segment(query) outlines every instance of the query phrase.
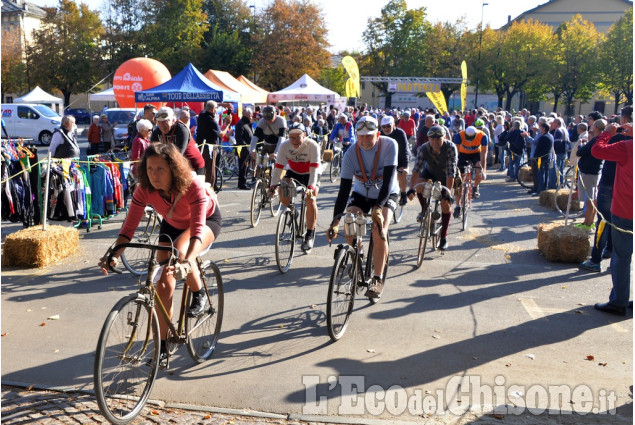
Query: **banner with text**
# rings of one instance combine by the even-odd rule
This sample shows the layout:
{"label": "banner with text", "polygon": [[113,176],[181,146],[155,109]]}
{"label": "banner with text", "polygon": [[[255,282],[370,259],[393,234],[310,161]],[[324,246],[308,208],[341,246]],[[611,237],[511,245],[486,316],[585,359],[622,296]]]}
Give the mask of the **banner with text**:
{"label": "banner with text", "polygon": [[464,113],[466,107],[467,91],[467,66],[465,61],[463,61],[461,65],[462,77],[463,81],[461,85],[461,109]]}
{"label": "banner with text", "polygon": [[441,114],[444,114],[448,112],[447,104],[444,96],[442,92],[438,91],[439,92],[426,92],[426,95]]}
{"label": "banner with text", "polygon": [[357,97],[361,97],[360,76],[358,66],[355,60],[350,56],[345,56],[342,60],[342,65],[347,72],[350,78],[351,84],[354,90],[352,93],[354,95],[349,96],[348,89],[348,82],[347,85],[347,97]]}
{"label": "banner with text", "polygon": [[388,83],[388,91],[393,93],[404,92],[420,93],[431,92],[440,92],[440,85],[437,83],[416,83],[405,81],[401,82],[392,82]]}

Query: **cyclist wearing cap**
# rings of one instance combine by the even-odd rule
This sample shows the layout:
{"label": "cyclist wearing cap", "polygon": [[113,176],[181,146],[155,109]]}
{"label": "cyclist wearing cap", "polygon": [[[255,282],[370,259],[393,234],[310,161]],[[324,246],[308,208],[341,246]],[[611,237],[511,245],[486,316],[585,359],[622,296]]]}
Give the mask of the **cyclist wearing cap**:
{"label": "cyclist wearing cap", "polygon": [[[280,182],[283,169],[289,166],[284,178],[293,178],[308,188],[306,199],[307,208],[306,215],[307,231],[301,249],[307,253],[313,248],[317,218],[317,197],[319,186],[320,156],[320,147],[315,141],[307,137],[304,125],[300,123],[293,123],[289,130],[289,138],[280,145],[277,156],[271,183],[270,196],[274,194],[275,188]],[[291,199],[284,197],[280,190],[280,202],[287,207]]]}
{"label": "cyclist wearing cap", "polygon": [[335,125],[332,130],[329,138],[331,142],[338,141],[342,144],[343,152],[346,152],[350,145],[355,144],[355,133],[352,122],[348,121],[348,116],[341,112],[338,116],[338,121]]}
{"label": "cyclist wearing cap", "polygon": [[[480,198],[479,186],[480,182],[486,178],[486,162],[489,140],[486,134],[472,126],[469,127],[455,135],[453,141],[457,145],[458,153],[458,166],[461,172],[462,179],[464,179],[465,168],[467,164],[472,164],[474,168],[482,170],[477,173],[475,179],[474,199]],[[460,213],[460,209],[457,205],[454,210],[454,217],[457,219]],[[460,200],[461,190],[459,186],[457,193]]]}
{"label": "cyclist wearing cap", "polygon": [[[439,181],[448,188],[453,189],[457,183],[460,187],[460,179],[458,175],[457,161],[457,149],[454,143],[444,138],[446,133],[441,126],[435,125],[427,131],[428,141],[418,151],[417,159],[413,170],[408,193],[409,200],[413,198],[415,194],[414,186],[418,183],[430,180],[434,182]],[[446,250],[448,246],[447,239],[448,231],[451,215],[452,195],[443,189],[441,199],[441,231],[438,249]],[[421,194],[423,188],[419,186],[417,196],[422,207],[422,211],[416,219],[422,221],[427,201]]]}
{"label": "cyclist wearing cap", "polygon": [[401,117],[398,123],[397,127],[401,129],[405,132],[408,141],[412,142],[415,137],[416,127],[415,121],[411,117],[409,111],[404,111],[401,113]]}
{"label": "cyclist wearing cap", "polygon": [[397,142],[398,148],[398,161],[397,168],[398,174],[397,176],[401,193],[399,201],[400,205],[405,205],[407,202],[406,190],[407,186],[408,167],[410,159],[410,151],[407,136],[403,129],[395,127],[394,119],[390,116],[384,116],[381,121],[381,130],[384,135],[393,139]]}
{"label": "cyclist wearing cap", "polygon": [[264,141],[263,148],[263,152],[269,154],[270,158],[274,158],[277,151],[284,138],[284,134],[286,129],[286,123],[283,117],[276,115],[274,106],[268,105],[262,109],[263,118],[259,120],[250,144],[250,155],[255,158],[256,152],[257,144]]}
{"label": "cyclist wearing cap", "polygon": [[[399,187],[395,174],[398,162],[398,149],[397,142],[393,139],[379,135],[377,120],[370,116],[362,116],[356,124],[357,143],[343,156],[340,186],[334,209],[334,216],[340,215],[345,209],[354,214],[372,212],[372,219],[375,224],[372,230],[372,235],[374,247],[373,254],[373,265],[374,271],[372,281],[369,286],[366,296],[373,298],[379,298],[383,289],[382,282],[382,274],[388,257],[388,246],[386,238],[390,221],[396,207],[399,194]],[[339,219],[335,219],[330,227],[327,236],[330,243],[337,235]],[[352,187],[353,192],[347,208],[346,204]],[[352,236],[347,236],[348,243],[353,244]]]}

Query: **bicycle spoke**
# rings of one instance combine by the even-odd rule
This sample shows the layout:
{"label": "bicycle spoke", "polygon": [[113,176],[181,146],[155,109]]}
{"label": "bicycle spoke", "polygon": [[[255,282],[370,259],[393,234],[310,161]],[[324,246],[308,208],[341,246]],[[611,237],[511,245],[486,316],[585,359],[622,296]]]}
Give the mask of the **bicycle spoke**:
{"label": "bicycle spoke", "polygon": [[350,250],[347,248],[338,249],[329,284],[329,290],[327,298],[327,325],[329,335],[334,342],[342,337],[346,329],[353,309],[355,293],[355,286],[353,278],[356,274],[353,269],[353,256]]}
{"label": "bicycle spoke", "polygon": [[276,233],[275,248],[276,261],[279,271],[285,274],[289,269],[293,259],[295,244],[295,237],[294,214],[290,211],[284,211],[279,217]]}
{"label": "bicycle spoke", "polygon": [[[207,307],[204,313],[198,317],[187,317],[186,324],[186,331],[188,335],[188,350],[192,358],[199,363],[209,359],[212,355],[215,349],[220,333],[222,323],[224,304],[224,296],[222,279],[217,266],[209,260],[203,266],[203,271],[207,288],[208,297],[207,302]],[[192,292],[189,292],[187,305],[191,304]]]}
{"label": "bicycle spoke", "polygon": [[155,313],[144,302],[140,302],[136,294],[122,299],[110,313],[102,329],[98,343],[94,367],[94,383],[98,404],[104,416],[113,423],[127,423],[138,415],[148,399],[158,370],[159,342],[158,321]]}

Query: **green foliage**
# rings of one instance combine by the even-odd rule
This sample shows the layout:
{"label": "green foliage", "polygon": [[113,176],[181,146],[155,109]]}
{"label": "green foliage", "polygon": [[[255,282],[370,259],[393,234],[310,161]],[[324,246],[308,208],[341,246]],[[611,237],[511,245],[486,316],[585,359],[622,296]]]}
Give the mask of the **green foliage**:
{"label": "green foliage", "polygon": [[147,11],[145,0],[110,0],[102,6],[102,14],[104,21],[105,33],[103,39],[103,44],[105,53],[107,72],[114,72],[120,64],[132,58],[146,56],[145,47],[141,39],[143,23],[148,21],[150,17]]}
{"label": "green foliage", "polygon": [[319,78],[316,81],[323,86],[341,95],[341,96],[345,96],[346,92],[346,82],[349,77],[345,69],[341,65],[335,68],[325,68],[321,70]]}
{"label": "green foliage", "polygon": [[70,0],[61,0],[57,9],[47,9],[47,13],[40,30],[34,32],[34,44],[27,49],[27,64],[30,74],[30,81],[35,82],[45,90],[59,89],[64,96],[65,104],[69,105],[70,94],[85,92],[96,82],[100,79],[100,70],[102,66],[101,50],[99,44],[104,31],[98,15],[90,10],[86,4],[82,3],[78,5]]}
{"label": "green foliage", "polygon": [[202,11],[203,0],[155,0],[148,9],[152,12],[152,18],[142,28],[142,40],[148,56],[160,61],[169,69],[172,74],[178,73],[187,63],[200,56],[202,52],[201,44],[203,40],[203,36],[209,25],[206,21],[207,15]]}
{"label": "green foliage", "polygon": [[632,105],[633,99],[633,8],[626,9],[625,15],[612,25],[601,48],[601,87],[612,93],[616,98],[614,114],[616,113],[620,102]]}
{"label": "green foliage", "polygon": [[557,99],[556,94],[560,94],[565,102],[567,115],[571,116],[574,112],[574,99],[585,101],[590,99],[595,91],[599,80],[600,60],[600,46],[603,38],[602,34],[597,32],[593,24],[583,19],[580,15],[576,15],[569,21],[561,24],[556,31],[556,40],[553,67],[547,75],[552,76],[551,87],[556,98],[554,109],[557,105]]}
{"label": "green foliage", "polygon": [[[426,75],[429,71],[426,54],[428,50],[427,35],[431,26],[426,19],[426,8],[407,9],[406,0],[391,0],[382,8],[380,17],[369,19],[363,38],[367,51],[367,61],[363,61],[364,67],[359,69],[364,74],[379,76],[393,76]],[[387,83],[374,83],[386,96],[387,106],[390,106],[391,93],[387,92]]]}

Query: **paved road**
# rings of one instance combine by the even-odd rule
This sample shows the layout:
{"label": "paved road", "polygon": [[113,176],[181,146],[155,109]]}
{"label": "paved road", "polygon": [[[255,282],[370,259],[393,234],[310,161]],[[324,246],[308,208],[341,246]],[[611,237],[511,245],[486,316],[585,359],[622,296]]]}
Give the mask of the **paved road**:
{"label": "paved road", "polygon": [[[524,401],[535,397],[547,407],[552,386],[560,386],[563,413],[593,409],[611,414],[594,416],[560,415],[540,416],[539,423],[632,423],[633,328],[631,311],[627,318],[616,318],[593,310],[592,304],[608,298],[610,275],[581,272],[573,265],[547,263],[536,249],[536,224],[557,219],[555,213],[537,205],[518,185],[506,184],[501,174],[492,172],[482,188],[482,198],[476,201],[471,228],[461,233],[456,222],[451,223],[448,252],[429,252],[420,270],[414,268],[417,241],[413,238],[417,208],[409,206],[402,222],[391,229],[390,269],[384,296],[375,307],[359,298],[347,333],[338,343],[330,343],[325,326],[326,295],[334,248],[328,246],[324,237],[337,189],[332,183],[322,185],[317,245],[311,254],[297,256],[290,271],[282,276],[276,269],[272,243],[276,219],[266,216],[255,230],[248,223],[249,192],[225,190],[220,194],[224,224],[223,232],[210,255],[220,266],[226,286],[226,308],[221,339],[212,362],[194,366],[183,348],[177,354],[170,371],[161,373],[151,397],[166,402],[271,412],[296,420],[297,413],[325,415],[348,422],[377,419],[432,423],[500,423],[495,417],[462,413],[467,407],[491,404],[518,407],[508,411],[516,422],[530,423],[538,418],[522,409]],[[68,387],[84,391],[92,391],[92,366],[97,336],[107,312],[117,300],[134,289],[135,281],[129,277],[101,277],[93,264],[115,238],[123,217],[116,217],[104,224],[102,231],[82,232],[79,254],[42,270],[3,269],[2,279],[2,380],[6,382]],[[452,408],[443,414],[439,405]],[[46,319],[59,314],[59,321]]]}

